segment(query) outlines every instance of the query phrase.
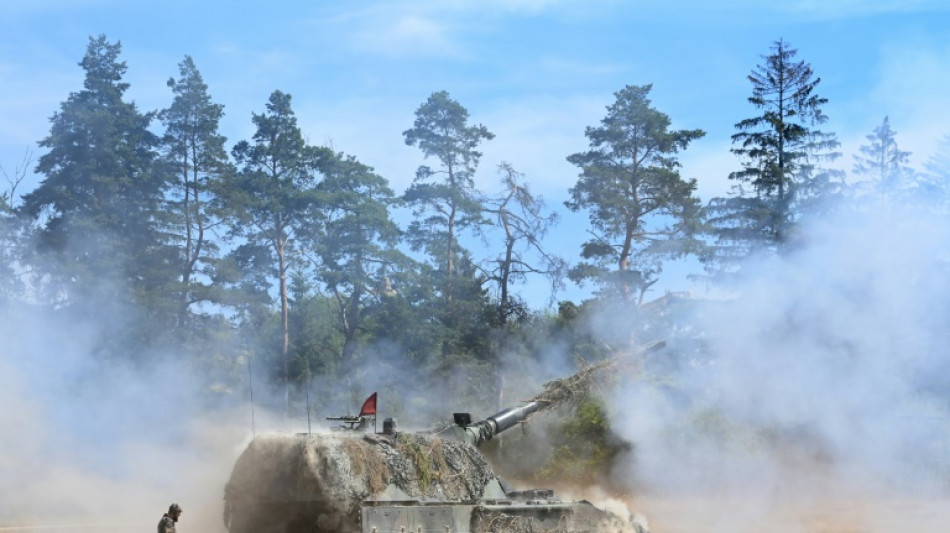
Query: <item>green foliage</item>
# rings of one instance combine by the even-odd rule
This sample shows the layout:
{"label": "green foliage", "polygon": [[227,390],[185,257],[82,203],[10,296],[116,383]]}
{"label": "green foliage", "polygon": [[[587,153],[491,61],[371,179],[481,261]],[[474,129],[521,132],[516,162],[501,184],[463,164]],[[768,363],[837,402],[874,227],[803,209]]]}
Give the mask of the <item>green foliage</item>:
{"label": "green foliage", "polygon": [[[213,101],[193,60],[186,55],[168,84],[172,102],[159,114],[143,113],[127,100],[120,44],[92,37],[80,64],[86,74],[82,89],[69,95],[53,116],[36,170],[45,179],[18,204],[12,190],[0,194],[0,300],[25,292],[16,282],[27,271],[50,304],[67,306],[66,313],[106,315],[106,328],[95,348],[108,357],[149,357],[165,347],[194,354],[194,372],[218,376],[208,382],[222,392],[245,379],[246,362],[286,388],[308,386],[315,376],[354,381],[389,368],[414,372],[428,394],[434,383],[467,400],[492,397],[505,386],[500,369],[536,363],[556,345],[564,363],[600,361],[641,334],[676,330],[671,316],[651,317],[640,306],[608,307],[606,300],[638,303],[662,273],[663,261],[697,250],[701,218],[693,180],[681,177],[678,154],[704,133],[700,130],[671,130],[671,119],[651,106],[651,85],[623,87],[599,124],[586,129],[588,148],[567,158],[580,170],[567,207],[588,211],[592,236],[581,248],[582,262],[569,271],[571,279],[597,285],[599,298],[580,303],[560,302],[557,312],[531,310],[513,288],[532,274],[549,275],[554,287],[564,281],[564,263],[546,252],[541,242],[555,220],[511,163],[500,164],[501,193],[489,199],[474,187],[483,143],[495,137],[485,126],[470,124],[469,112],[444,91],[434,92],[419,108],[403,139],[424,156],[412,184],[399,199],[385,178],[355,157],[306,143],[287,93],[273,91],[262,114],[252,114],[253,138],[236,143],[229,156],[218,127],[225,108]],[[785,243],[817,200],[836,193],[835,175],[821,168],[838,143],[817,128],[826,121],[812,70],[781,40],[750,77],[757,116],[739,122],[732,151],[742,159],[735,196],[712,200],[708,210],[716,219],[717,257],[744,258],[754,246]],[[549,473],[599,470],[621,446],[611,441],[601,408],[585,404],[562,429]],[[905,161],[885,118],[855,169],[890,183]],[[947,149],[934,157],[918,194],[946,200]],[[480,257],[459,242],[462,236],[480,236],[490,249]],[[392,210],[406,205],[415,217],[402,228],[393,220]],[[607,333],[590,331],[591,316],[607,323]],[[149,130],[156,115],[165,129],[160,139]],[[24,213],[37,232],[28,236],[19,216]],[[384,385],[401,390],[395,370]],[[691,344],[685,358],[703,349]]]}
{"label": "green foliage", "polygon": [[608,357],[608,347],[598,340],[589,327],[587,320],[592,315],[595,302],[589,301],[578,305],[568,301],[563,301],[558,303],[558,312],[555,318],[550,337],[556,339],[559,344],[567,346],[573,361],[597,361]]}
{"label": "green foliage", "polygon": [[128,84],[121,81],[127,67],[119,58],[121,43],[108,43],[104,35],[90,40],[81,65],[85,71],[84,89],[70,95],[51,119],[51,133],[38,144],[49,151],[39,158],[36,171],[46,176],[38,187],[24,196],[22,209],[38,226],[38,250],[45,260],[35,263],[52,283],[51,293],[64,294],[71,304],[96,294],[125,301],[132,300],[127,295],[142,297],[151,287],[165,287],[165,281],[154,276],[168,276],[169,272],[160,268],[171,256],[163,245],[156,225],[164,184],[163,177],[152,169],[158,138],[147,129],[153,115],[139,113],[134,104],[122,100]]}
{"label": "green foliage", "polygon": [[413,182],[402,198],[411,206],[417,219],[410,223],[406,237],[413,250],[425,250],[433,261],[432,267],[421,270],[430,277],[423,282],[431,285],[442,300],[441,304],[429,302],[434,313],[429,316],[439,324],[440,355],[444,357],[464,351],[477,354],[482,350],[470,344],[484,330],[483,323],[477,320],[487,305],[487,295],[469,252],[459,244],[460,230],[482,224],[483,207],[480,195],[474,188],[474,176],[481,154],[476,148],[483,141],[495,137],[482,125],[468,126],[468,111],[445,92],[435,92],[417,109],[413,128],[403,132],[406,144],[419,147],[425,158],[433,157],[439,161],[440,167],[420,166]]}
{"label": "green foliage", "polygon": [[568,481],[582,485],[592,485],[602,481],[611,471],[614,461],[618,455],[629,450],[630,445],[617,439],[610,431],[610,426],[603,403],[589,397],[578,405],[571,418],[558,425],[549,433],[553,450],[551,457],[547,463],[537,474],[538,479],[551,482],[558,481]]}
{"label": "green foliage", "polygon": [[869,144],[860,146],[860,154],[855,155],[854,173],[870,179],[877,193],[882,196],[887,196],[896,192],[899,187],[908,185],[902,181],[910,176],[911,170],[906,166],[911,152],[899,150],[896,140],[896,133],[891,129],[888,117],[884,117],[882,124],[876,128],[872,134],[865,136]]}
{"label": "green foliage", "polygon": [[157,115],[166,128],[162,140],[163,156],[162,161],[171,179],[166,195],[163,224],[167,241],[175,247],[178,276],[176,284],[168,289],[176,295],[178,322],[187,321],[190,307],[206,303],[219,303],[220,299],[211,286],[218,260],[219,246],[211,232],[219,221],[212,211],[213,191],[223,176],[232,170],[224,146],[226,138],[218,133],[220,119],[223,115],[223,106],[212,102],[207,87],[191,57],[186,56],[179,66],[180,79],[169,79],[167,84],[175,95],[172,104]]}
{"label": "green foliage", "polygon": [[292,365],[290,379],[299,385],[309,385],[312,375],[329,375],[338,370],[342,363],[345,338],[336,326],[338,313],[337,304],[333,298],[313,293],[305,284],[304,273],[296,272],[293,278],[292,297],[289,316],[290,354]]}
{"label": "green foliage", "polygon": [[365,321],[381,304],[381,299],[397,289],[393,287],[392,280],[395,272],[410,265],[410,259],[396,249],[400,231],[390,217],[389,209],[396,201],[387,181],[351,156],[327,153],[319,162],[324,178],[318,186],[322,216],[319,221],[320,227],[311,229],[311,233],[323,235],[321,239],[312,241],[312,252],[317,264],[316,277],[332,296],[337,328],[343,339],[343,347],[339,357],[340,365],[344,370],[349,368],[365,344]]}
{"label": "green foliage", "polygon": [[[403,133],[407,145],[419,147],[425,158],[433,157],[439,161],[440,167],[434,169],[424,165],[419,167],[413,182],[403,197],[413,208],[414,215],[419,218],[411,223],[408,232],[409,241],[416,250],[426,250],[433,258],[438,269],[445,272],[448,277],[454,276],[457,262],[464,253],[458,242],[458,234],[460,230],[481,222],[482,205],[478,194],[474,187],[474,176],[481,154],[476,148],[483,140],[490,140],[495,136],[482,125],[468,126],[468,111],[443,90],[432,94],[417,110],[413,127]],[[451,301],[452,295],[448,293],[445,300]]]}
{"label": "green foliage", "polygon": [[320,193],[316,188],[320,161],[328,151],[307,145],[298,126],[289,95],[275,90],[269,98],[265,114],[252,114],[252,120],[257,128],[252,142],[240,141],[232,151],[240,170],[222,180],[220,189],[215,192],[220,212],[230,220],[230,236],[239,237],[259,251],[266,250],[269,260],[265,266],[271,277],[277,279],[283,336],[282,348],[283,370],[282,374],[288,410],[290,378],[288,275],[294,267],[302,268],[307,263],[299,250],[312,247],[311,242],[320,237],[314,230],[318,227]]}
{"label": "green foliage", "polygon": [[495,354],[491,352],[488,342],[492,326],[491,320],[495,314],[495,308],[490,301],[484,278],[478,272],[474,264],[466,257],[460,262],[457,275],[445,280],[445,286],[455,295],[451,304],[439,310],[435,317],[441,326],[442,347],[440,351],[442,357],[464,355],[481,361],[494,359]]}
{"label": "green foliage", "polygon": [[49,135],[38,143],[48,151],[39,158],[35,171],[45,176],[38,187],[24,196],[21,211],[35,226],[35,246],[28,249],[27,257],[39,293],[58,306],[76,307],[78,312],[117,317],[106,322],[100,345],[102,352],[112,355],[148,353],[140,346],[167,342],[166,331],[175,324],[175,314],[168,288],[174,284],[177,274],[174,268],[176,251],[162,235],[163,195],[168,177],[156,163],[159,138],[148,129],[154,114],[139,112],[134,103],[123,100],[128,84],[122,81],[127,66],[120,59],[121,43],[109,43],[105,36],[90,39],[80,67],[86,72],[82,91],[71,93],[52,117]]}
{"label": "green foliage", "polygon": [[405,359],[408,363],[417,367],[423,365],[440,354],[442,330],[441,325],[433,319],[431,303],[435,297],[431,287],[423,283],[415,283],[399,284],[394,282],[392,290],[383,296],[364,324],[367,336],[379,348]]}
{"label": "green foliage", "polygon": [[710,200],[707,210],[716,245],[705,258],[711,271],[728,273],[736,270],[738,262],[759,251],[774,252],[793,238],[797,224],[803,216],[821,212],[829,199],[843,192],[843,173],[823,167],[841,155],[835,150],[840,146],[834,135],[817,129],[828,120],[821,108],[829,101],[814,92],[821,78],[815,77],[810,65],[803,61],[795,61],[797,51],[780,39],[772,45],[772,53],[763,57],[765,63],[756,67],[748,77],[754,89],[748,100],[761,114],[737,122],[731,151],[742,159],[743,168],[728,175],[736,184],[731,197]]}
{"label": "green foliage", "polygon": [[705,134],[702,130],[669,130],[670,117],[652,108],[648,95],[653,86],[628,86],[615,94],[616,98],[599,127],[587,127],[585,134],[590,141],[590,151],[569,155],[568,161],[581,168],[581,175],[574,187],[570,189],[571,199],[564,204],[573,211],[588,209],[594,237],[583,245],[584,262],[570,270],[570,277],[577,282],[591,280],[601,287],[603,295],[626,302],[641,302],[644,293],[657,279],[662,269],[662,259],[679,257],[697,249],[699,244],[694,235],[699,227],[700,205],[695,193],[697,181],[683,179],[679,174],[676,154]]}

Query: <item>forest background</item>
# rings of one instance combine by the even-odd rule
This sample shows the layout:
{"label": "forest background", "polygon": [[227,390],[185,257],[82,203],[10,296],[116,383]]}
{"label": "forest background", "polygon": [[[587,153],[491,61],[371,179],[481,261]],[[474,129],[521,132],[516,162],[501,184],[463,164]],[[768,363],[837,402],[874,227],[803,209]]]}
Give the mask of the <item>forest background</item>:
{"label": "forest background", "polygon": [[[15,3],[4,6],[2,141],[2,283],[4,336],[16,341],[2,352],[12,398],[55,399],[54,425],[83,426],[82,408],[93,406],[102,421],[75,430],[82,435],[142,430],[141,414],[162,421],[191,412],[253,404],[281,415],[274,425],[298,427],[314,413],[339,414],[379,390],[382,412],[421,425],[454,410],[488,410],[531,395],[541,382],[663,338],[668,349],[642,366],[670,403],[689,406],[694,423],[715,435],[743,433],[731,424],[800,433],[804,413],[733,413],[733,398],[703,396],[732,381],[719,369],[774,364],[842,381],[842,359],[876,379],[893,369],[883,347],[912,343],[919,358],[903,365],[899,409],[945,417],[948,395],[943,273],[950,151],[946,130],[948,59],[947,9],[936,3],[737,5],[727,8],[646,5],[640,10],[605,1],[579,11],[565,3],[431,4],[314,7],[299,17],[289,5],[254,14],[203,3],[175,32],[180,39],[141,30],[180,22],[173,5],[160,13],[139,5]],[[548,473],[604,471],[646,428],[615,416],[627,406],[605,392],[562,427],[564,451],[545,466]],[[845,308],[912,311],[829,328]],[[780,348],[803,330],[812,341],[807,359]],[[150,396],[139,412],[101,403],[102,395],[123,403]],[[738,326],[709,320],[720,315],[741,317],[743,336],[729,337]],[[251,25],[252,16],[258,45],[229,33]],[[841,301],[793,300],[811,292],[841,296]],[[886,342],[866,344],[881,323],[890,326]],[[889,450],[905,453],[916,445],[897,438]],[[116,419],[130,421],[125,431],[105,424]],[[593,438],[601,447],[573,454]],[[738,365],[725,354],[747,354]],[[945,466],[939,445],[932,460]]]}

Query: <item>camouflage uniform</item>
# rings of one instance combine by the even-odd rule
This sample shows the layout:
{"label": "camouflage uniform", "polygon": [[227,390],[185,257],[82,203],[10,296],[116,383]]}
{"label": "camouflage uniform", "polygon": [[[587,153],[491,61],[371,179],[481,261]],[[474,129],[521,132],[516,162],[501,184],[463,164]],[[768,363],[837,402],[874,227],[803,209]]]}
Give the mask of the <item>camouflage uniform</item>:
{"label": "camouflage uniform", "polygon": [[163,516],[159,522],[157,528],[157,533],[176,533],[176,523],[166,512]]}
{"label": "camouflage uniform", "polygon": [[176,533],[176,522],[181,513],[181,508],[176,502],[170,505],[168,512],[163,515],[157,526],[157,533]]}

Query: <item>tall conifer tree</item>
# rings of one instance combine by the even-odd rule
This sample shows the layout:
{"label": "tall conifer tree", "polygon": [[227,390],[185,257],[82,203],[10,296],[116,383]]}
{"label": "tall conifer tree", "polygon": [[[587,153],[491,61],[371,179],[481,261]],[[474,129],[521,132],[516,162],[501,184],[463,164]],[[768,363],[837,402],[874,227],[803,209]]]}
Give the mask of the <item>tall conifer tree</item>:
{"label": "tall conifer tree", "polygon": [[168,84],[175,97],[170,107],[158,114],[166,129],[163,137],[164,161],[172,181],[167,197],[167,218],[168,233],[178,253],[177,315],[180,323],[188,316],[189,306],[199,302],[213,300],[209,284],[217,257],[218,246],[209,232],[217,222],[211,210],[213,191],[231,169],[224,145],[226,140],[219,132],[219,122],[223,115],[223,105],[214,103],[208,93],[208,88],[191,57],[186,56],[179,66],[179,79],[169,79]]}
{"label": "tall conifer tree", "polygon": [[406,234],[413,249],[426,251],[435,263],[429,270],[442,299],[437,318],[442,325],[445,338],[441,350],[443,357],[464,343],[462,338],[481,325],[476,322],[487,298],[469,252],[460,245],[459,238],[463,229],[476,227],[482,223],[483,201],[474,184],[474,176],[482,154],[477,148],[484,141],[493,139],[494,135],[483,125],[469,125],[469,112],[444,90],[431,95],[416,111],[413,127],[403,132],[406,144],[419,147],[425,158],[434,158],[439,166],[422,165],[418,169],[414,181],[404,196],[418,218],[411,223]]}
{"label": "tall conifer tree", "polygon": [[348,369],[357,355],[366,316],[394,291],[401,288],[392,285],[394,269],[405,265],[408,259],[395,249],[400,235],[398,227],[390,218],[389,208],[395,201],[394,194],[385,179],[355,158],[342,154],[329,154],[322,160],[321,168],[324,178],[318,186],[321,196],[321,239],[314,241],[314,251],[317,258],[316,278],[324,284],[336,304],[336,322],[344,340],[340,361],[342,368]]}
{"label": "tall conifer tree", "polygon": [[61,303],[73,304],[79,299],[95,295],[119,302],[132,300],[138,302],[148,299],[148,294],[166,286],[170,256],[156,223],[165,183],[162,175],[153,168],[158,139],[148,128],[153,115],[140,113],[135,104],[122,99],[129,85],[122,81],[127,66],[119,58],[122,43],[109,43],[104,35],[90,39],[86,52],[80,64],[85,72],[84,89],[71,94],[51,119],[51,133],[38,144],[49,151],[39,158],[36,171],[45,176],[39,186],[23,198],[23,211],[36,221],[39,257],[34,266],[44,277]]}
{"label": "tall conifer tree", "polygon": [[588,127],[585,133],[590,142],[590,150],[569,156],[567,160],[581,169],[580,179],[570,190],[571,199],[564,203],[573,211],[588,209],[593,237],[582,245],[582,257],[586,260],[573,268],[570,274],[575,281],[593,281],[606,296],[628,303],[640,304],[647,289],[656,282],[661,271],[663,258],[676,257],[695,249],[700,210],[699,200],[695,195],[696,181],[682,178],[679,172],[678,152],[706,133],[701,130],[670,130],[671,119],[653,107],[648,96],[652,86],[628,86],[614,94],[617,100],[607,108],[607,115],[598,127]]}
{"label": "tall conifer tree", "polygon": [[912,175],[911,169],[907,166],[911,152],[900,150],[897,144],[895,131],[891,129],[888,117],[884,117],[882,124],[874,129],[873,133],[866,136],[868,143],[859,147],[860,153],[855,155],[854,173],[867,181],[857,185],[864,185],[862,188],[875,198],[878,204],[896,199],[909,191],[912,186],[909,179]]}
{"label": "tall conifer tree", "polygon": [[759,250],[776,250],[790,239],[796,224],[804,214],[821,207],[823,202],[839,192],[842,185],[842,174],[823,166],[840,155],[836,150],[839,145],[834,135],[817,129],[828,120],[822,109],[828,100],[814,91],[821,80],[815,76],[809,63],[795,59],[798,52],[781,39],[772,44],[772,54],[763,57],[764,63],[756,66],[748,77],[752,87],[752,95],[747,99],[760,114],[740,121],[735,126],[738,131],[732,137],[733,151],[742,161],[742,169],[728,175],[736,184],[730,197],[713,199],[708,207],[710,219],[717,242],[709,264],[715,269],[730,270],[742,259]]}
{"label": "tall conifer tree", "polygon": [[278,90],[271,93],[264,114],[253,114],[252,119],[257,129],[251,142],[239,141],[232,152],[240,169],[219,189],[217,197],[220,206],[230,214],[233,234],[243,239],[245,243],[234,251],[233,256],[247,258],[260,264],[271,279],[276,278],[281,319],[280,373],[285,389],[285,409],[290,410],[290,356],[288,275],[297,267],[302,268],[305,262],[299,251],[308,244],[300,242],[317,237],[304,229],[318,227],[313,221],[319,214],[319,193],[316,187],[319,177],[319,163],[328,150],[307,145],[291,106],[291,96]]}

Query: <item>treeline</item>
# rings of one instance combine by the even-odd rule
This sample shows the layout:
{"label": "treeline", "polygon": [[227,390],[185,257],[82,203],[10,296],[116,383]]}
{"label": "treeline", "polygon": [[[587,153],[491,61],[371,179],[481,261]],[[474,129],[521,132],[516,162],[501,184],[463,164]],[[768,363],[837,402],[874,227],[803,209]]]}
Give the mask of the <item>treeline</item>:
{"label": "treeline", "polygon": [[[274,90],[261,112],[252,114],[255,134],[230,146],[218,129],[225,107],[214,101],[193,60],[186,56],[168,85],[174,98],[166,109],[145,113],[127,99],[120,43],[92,37],[80,65],[86,74],[82,89],[70,94],[53,115],[34,170],[43,179],[34,190],[17,195],[26,168],[6,176],[11,187],[0,199],[0,299],[8,313],[28,304],[82,317],[99,316],[106,325],[97,337],[97,356],[142,362],[165,353],[188,354],[196,369],[227,387],[247,378],[240,367],[250,358],[269,370],[269,379],[282,388],[286,408],[318,376],[359,377],[393,359],[417,370],[422,378],[446,379],[460,368],[477,378],[457,386],[495,390],[501,365],[515,356],[536,357],[551,342],[588,361],[634,341],[648,326],[638,312],[667,260],[695,255],[712,283],[728,282],[750,255],[777,252],[803,240],[802,224],[850,198],[859,209],[878,209],[894,199],[945,200],[950,151],[946,143],[924,171],[911,170],[886,117],[855,157],[852,180],[834,163],[841,155],[835,134],[827,131],[818,77],[785,41],[777,41],[750,74],[752,117],[737,121],[732,150],[739,162],[731,195],[702,204],[696,194],[697,181],[681,176],[678,154],[705,133],[700,129],[672,130],[670,117],[651,106],[651,85],[622,87],[599,125],[587,127],[588,149],[564,156],[580,170],[565,206],[589,214],[589,240],[581,248],[582,261],[571,267],[544,240],[556,228],[557,216],[532,190],[514,161],[500,164],[501,192],[490,196],[474,186],[483,144],[494,138],[488,127],[471,122],[468,111],[445,91],[435,92],[417,108],[413,125],[403,132],[405,143],[419,149],[421,164],[409,189],[398,195],[383,177],[352,155],[307,143],[298,125],[289,94]],[[516,287],[531,276],[545,276],[555,288],[567,282],[592,284],[596,297],[583,303],[561,302],[555,314],[528,307]],[[596,337],[581,320],[590,310],[610,308],[617,321],[613,338]],[[488,251],[478,256],[462,244],[473,235],[485,237]],[[405,227],[395,221],[398,209],[413,213]]]}

